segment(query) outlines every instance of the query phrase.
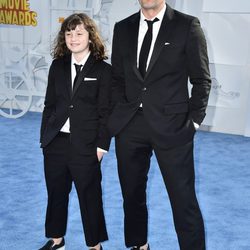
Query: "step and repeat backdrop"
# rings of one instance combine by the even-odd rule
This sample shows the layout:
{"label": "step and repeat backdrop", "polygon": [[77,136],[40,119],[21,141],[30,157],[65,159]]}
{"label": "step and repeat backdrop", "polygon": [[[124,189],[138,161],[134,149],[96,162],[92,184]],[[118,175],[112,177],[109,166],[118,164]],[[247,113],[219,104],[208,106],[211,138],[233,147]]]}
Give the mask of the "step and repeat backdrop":
{"label": "step and repeat backdrop", "polygon": [[[33,0],[0,0],[0,116],[11,118],[19,118],[29,111],[41,112],[43,108],[44,96],[46,91],[48,70],[52,60],[50,53],[51,45],[63,19],[74,12],[84,12],[95,20],[106,44],[109,56],[111,52],[113,27],[116,22],[139,10],[138,0],[45,0],[41,1]],[[203,129],[214,131],[250,136],[250,0],[244,0],[168,0],[167,3],[174,8],[183,12],[193,15],[198,16],[207,39],[212,81],[212,88],[206,117],[203,123]]]}

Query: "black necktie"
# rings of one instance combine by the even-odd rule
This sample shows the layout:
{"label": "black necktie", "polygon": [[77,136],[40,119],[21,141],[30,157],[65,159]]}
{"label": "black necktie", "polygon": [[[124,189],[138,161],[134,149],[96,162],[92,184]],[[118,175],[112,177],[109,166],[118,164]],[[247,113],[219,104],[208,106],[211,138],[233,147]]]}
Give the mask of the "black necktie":
{"label": "black necktie", "polygon": [[74,64],[76,71],[76,75],[74,79],[73,86],[73,90],[74,88],[76,83],[80,72],[81,70],[82,65],[79,65],[75,63]]}
{"label": "black necktie", "polygon": [[144,20],[147,22],[148,28],[148,29],[144,37],[142,45],[139,56],[139,70],[143,78],[145,76],[146,72],[146,68],[148,56],[150,50],[152,39],[152,33],[153,23],[159,21],[158,17],[157,19],[156,17],[155,19],[151,21],[149,20]]}

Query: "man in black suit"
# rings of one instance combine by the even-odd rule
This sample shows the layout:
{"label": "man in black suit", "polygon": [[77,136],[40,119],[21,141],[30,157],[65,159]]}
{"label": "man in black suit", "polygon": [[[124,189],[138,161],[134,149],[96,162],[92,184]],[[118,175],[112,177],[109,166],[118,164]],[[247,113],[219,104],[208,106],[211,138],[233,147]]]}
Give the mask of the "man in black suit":
{"label": "man in black suit", "polygon": [[73,14],[63,21],[53,52],[54,59],[50,68],[46,95],[41,127],[41,147],[43,147],[45,175],[48,197],[45,228],[47,238],[52,238],[40,250],[61,250],[65,249],[64,236],[66,232],[69,195],[73,181],[75,185],[79,201],[86,243],[90,250],[102,250],[101,242],[108,239],[105,223],[102,200],[100,162],[104,152],[108,150],[111,138],[106,128],[106,123],[109,113],[111,77],[111,66],[103,61],[106,57],[104,47],[93,21],[85,13]]}
{"label": "man in black suit", "polygon": [[[113,80],[112,87],[112,98],[114,105],[108,124],[110,132],[115,138],[119,177],[124,201],[125,225],[125,238],[126,246],[135,249],[150,249],[147,240],[147,223],[148,219],[146,201],[146,192],[147,176],[150,164],[150,158],[154,150],[171,203],[176,231],[181,250],[205,250],[205,241],[203,220],[195,194],[195,184],[193,154],[193,139],[196,129],[201,123],[204,118],[211,84],[208,63],[206,43],[204,36],[197,18],[183,14],[173,9],[162,0],[139,0],[141,7],[141,11],[117,23],[114,30],[112,53]],[[192,91],[190,97],[188,91],[188,77],[192,85]]]}

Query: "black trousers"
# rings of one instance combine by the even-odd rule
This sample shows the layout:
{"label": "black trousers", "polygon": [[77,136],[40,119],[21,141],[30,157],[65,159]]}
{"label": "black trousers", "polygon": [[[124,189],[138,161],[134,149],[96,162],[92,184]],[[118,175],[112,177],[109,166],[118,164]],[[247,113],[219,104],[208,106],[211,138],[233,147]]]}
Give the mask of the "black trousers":
{"label": "black trousers", "polygon": [[127,247],[144,245],[147,241],[147,233],[148,215],[146,201],[146,193],[147,177],[150,165],[150,159],[154,150],[164,181],[169,197],[173,213],[175,228],[181,250],[205,250],[205,240],[203,220],[196,197],[195,190],[193,152],[193,142],[177,147],[169,149],[163,149],[158,147],[150,136],[149,129],[143,115],[143,111],[138,111],[135,116],[116,138],[116,151],[118,163],[118,171],[124,202],[125,242]]}
{"label": "black trousers", "polygon": [[93,246],[108,239],[105,223],[103,209],[101,183],[101,173],[100,166],[96,154],[92,154],[86,155],[77,153],[78,151],[73,149],[70,140],[70,135],[63,133],[59,133],[53,141],[48,146],[43,149],[44,156],[45,176],[48,195],[48,200],[45,225],[46,237],[51,238],[58,238],[64,236],[66,232],[69,196],[73,182],[74,182],[78,196],[82,220],[85,237],[87,246]]}

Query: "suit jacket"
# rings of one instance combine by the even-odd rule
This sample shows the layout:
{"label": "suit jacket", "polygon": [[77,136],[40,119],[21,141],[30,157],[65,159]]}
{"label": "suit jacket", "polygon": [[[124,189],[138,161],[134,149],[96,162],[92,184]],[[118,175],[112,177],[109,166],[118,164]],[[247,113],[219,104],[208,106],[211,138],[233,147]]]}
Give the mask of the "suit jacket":
{"label": "suit jacket", "polygon": [[103,61],[96,61],[94,57],[90,55],[83,68],[74,87],[74,91],[72,91],[71,70],[71,54],[62,58],[56,59],[52,62],[49,73],[47,90],[45,100],[45,105],[42,118],[40,142],[42,147],[46,147],[58,133],[66,121],[69,116],[70,120],[70,136],[72,145],[82,153],[96,152],[96,147],[108,150],[110,143],[110,137],[106,129],[106,125],[109,109],[111,78],[111,66]]}
{"label": "suit jacket", "polygon": [[[143,105],[143,110],[146,121],[149,125],[151,135],[159,145],[165,147],[183,144],[191,140],[193,137],[195,130],[193,122],[200,124],[204,118],[211,84],[208,63],[207,51],[205,38],[197,18],[189,16],[172,9],[167,5],[166,11],[155,43],[152,56],[144,80],[137,67],[137,44],[140,16],[139,12],[117,23],[114,28],[112,55],[113,78],[112,83],[112,94],[113,110],[109,118],[108,127],[111,134],[117,136],[134,115],[138,109],[141,102]],[[192,92],[190,98],[188,91],[188,78],[192,85]]]}

